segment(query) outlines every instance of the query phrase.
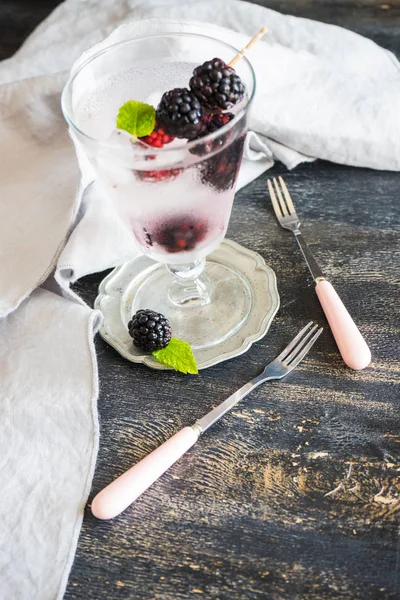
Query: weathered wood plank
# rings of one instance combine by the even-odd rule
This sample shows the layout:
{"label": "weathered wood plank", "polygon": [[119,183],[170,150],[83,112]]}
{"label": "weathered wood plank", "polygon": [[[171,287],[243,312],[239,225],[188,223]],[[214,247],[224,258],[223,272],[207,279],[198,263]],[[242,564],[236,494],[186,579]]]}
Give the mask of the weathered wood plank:
{"label": "weathered wood plank", "polygon": [[[399,308],[398,204],[399,174],[317,163],[301,166],[289,174],[278,164],[272,173],[284,173],[304,222],[304,234],[367,338],[373,352],[373,365],[359,374],[345,369],[327,329],[308,359],[286,382],[265,384],[212,431],[123,515],[112,522],[99,523],[87,512],[66,596],[66,600],[169,599],[205,598],[209,600],[256,599],[394,599],[400,596],[398,533],[400,448],[398,320]],[[264,176],[237,195],[228,236],[260,253],[277,273],[282,305],[268,335],[241,357],[201,372],[198,378],[158,372],[127,363],[100,339],[96,339],[100,378],[101,447],[93,486],[94,493],[184,425],[188,424],[260,371],[300,326],[312,318],[325,323],[308,274],[291,236],[277,225],[267,200]],[[271,8],[350,27],[399,52],[400,0],[383,5],[372,0],[301,0],[265,1]],[[1,57],[8,56],[57,1],[3,0],[0,9]],[[102,275],[96,274],[77,283],[75,288],[92,304]]]}
{"label": "weathered wood plank", "polygon": [[30,0],[1,0],[0,9],[0,29],[1,33],[0,50],[0,60],[7,58],[17,51],[21,44],[25,39],[33,30],[60,2],[57,0],[36,0],[33,2]]}
{"label": "weathered wood plank", "polygon": [[[370,38],[387,48],[400,55],[400,0],[335,0],[247,0],[250,2],[264,5],[280,12],[340,25]],[[0,47],[0,60],[12,55],[19,47],[28,34],[59,4],[60,0],[9,0],[2,0],[0,8],[0,29],[2,36]]]}
{"label": "weathered wood plank", "polygon": [[263,2],[256,0],[248,0],[252,3],[261,4],[283,13],[320,21],[341,26],[372,39],[377,43],[400,56],[400,4],[399,0],[385,2],[381,0],[277,0],[270,0]]}
{"label": "weathered wood plank", "polygon": [[[394,598],[398,595],[396,533],[399,504],[398,470],[400,449],[398,405],[399,364],[396,321],[399,262],[393,255],[399,218],[395,203],[399,174],[346,168],[322,162],[300,167],[286,176],[304,221],[304,233],[370,342],[374,357],[373,366],[364,372],[354,373],[343,366],[327,330],[310,357],[288,381],[259,388],[232,415],[205,436],[195,448],[128,511],[112,523],[97,523],[88,514],[66,598],[97,598],[107,584],[107,598],[190,598],[202,595],[207,598]],[[238,194],[228,236],[259,252],[277,272],[282,305],[269,334],[244,356],[202,372],[199,378],[184,379],[174,374],[156,374],[140,366],[127,366],[116,353],[98,339],[102,394],[99,405],[102,425],[102,444],[93,487],[96,491],[159,444],[181,426],[187,424],[260,371],[299,327],[311,318],[325,323],[308,275],[290,234],[278,227],[266,198],[264,177]],[[91,276],[76,286],[89,302],[93,300],[100,276]],[[91,576],[91,590],[81,576]],[[284,173],[284,168],[278,164],[272,172]],[[103,557],[94,564],[93,555]]]}

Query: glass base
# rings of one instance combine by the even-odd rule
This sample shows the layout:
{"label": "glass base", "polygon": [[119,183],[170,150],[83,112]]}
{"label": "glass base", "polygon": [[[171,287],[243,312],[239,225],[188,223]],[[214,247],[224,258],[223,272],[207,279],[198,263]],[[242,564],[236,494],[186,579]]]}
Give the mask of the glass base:
{"label": "glass base", "polygon": [[250,313],[253,302],[252,291],[246,279],[230,267],[210,260],[206,262],[202,276],[210,290],[207,302],[196,298],[196,293],[192,293],[188,302],[184,304],[178,304],[174,302],[171,287],[174,283],[174,278],[165,265],[161,264],[151,270],[137,291],[133,300],[132,314],[142,308],[149,308],[164,314],[170,321],[174,337],[182,339],[190,343],[193,349],[202,349],[216,345],[224,341],[237,332],[246,321]]}

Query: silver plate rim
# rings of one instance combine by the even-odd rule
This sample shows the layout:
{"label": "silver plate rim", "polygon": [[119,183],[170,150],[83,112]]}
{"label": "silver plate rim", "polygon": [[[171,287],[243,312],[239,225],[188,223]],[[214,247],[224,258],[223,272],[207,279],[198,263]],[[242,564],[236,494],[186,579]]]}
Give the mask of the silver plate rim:
{"label": "silver plate rim", "polygon": [[[243,354],[248,351],[251,346],[266,335],[275,316],[280,306],[280,301],[275,273],[270,266],[266,264],[262,256],[230,239],[225,238],[219,247],[207,257],[218,262],[218,258],[225,253],[233,253],[236,257],[241,256],[247,264],[252,262],[254,266],[253,271],[253,277],[249,280],[249,273],[244,271],[240,268],[239,261],[235,261],[235,269],[245,276],[252,288],[257,284],[256,278],[262,273],[266,276],[266,290],[271,296],[271,307],[263,316],[255,314],[253,308],[249,319],[257,324],[244,336],[244,332],[250,323],[245,323],[239,330],[228,339],[229,343],[237,337],[238,346],[228,351],[223,351],[226,341],[217,346],[197,351],[196,358],[199,370],[205,369]],[[157,262],[143,255],[139,255],[125,263],[114,268],[100,283],[98,293],[93,306],[101,312],[103,316],[99,331],[101,337],[120,354],[130,362],[144,364],[152,369],[163,370],[172,370],[157,361],[150,355],[142,353],[130,343],[131,348],[127,350],[121,339],[110,331],[110,322],[113,317],[119,319],[120,302],[116,301],[119,296],[114,296],[110,311],[110,302],[104,310],[104,300],[110,300],[111,296],[106,290],[112,281],[123,296],[123,288],[118,286],[119,276],[126,266],[140,259],[147,259],[148,266]],[[128,332],[126,332],[125,345],[127,337],[130,341]]]}

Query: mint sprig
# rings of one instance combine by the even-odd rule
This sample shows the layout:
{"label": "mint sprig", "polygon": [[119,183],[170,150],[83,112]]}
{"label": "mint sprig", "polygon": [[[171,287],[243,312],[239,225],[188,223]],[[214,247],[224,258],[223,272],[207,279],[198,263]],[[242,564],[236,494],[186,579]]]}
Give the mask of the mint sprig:
{"label": "mint sprig", "polygon": [[147,136],[154,130],[156,119],[156,112],[153,106],[133,100],[129,100],[119,108],[119,111],[116,120],[116,125],[118,129],[121,129],[126,131],[136,138]]}
{"label": "mint sprig", "polygon": [[187,374],[198,374],[198,368],[190,345],[186,342],[177,338],[172,337],[170,341],[166,347],[162,349],[153,351],[152,354],[159,362],[180,372]]}

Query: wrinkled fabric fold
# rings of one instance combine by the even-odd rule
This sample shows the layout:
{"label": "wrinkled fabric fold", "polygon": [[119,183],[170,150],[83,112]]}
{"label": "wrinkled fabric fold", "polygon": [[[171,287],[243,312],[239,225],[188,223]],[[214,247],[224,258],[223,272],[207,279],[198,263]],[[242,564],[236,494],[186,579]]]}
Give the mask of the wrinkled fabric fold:
{"label": "wrinkled fabric fold", "polygon": [[79,164],[60,109],[60,94],[74,60],[77,66],[95,50],[86,50],[111,34],[110,42],[163,29],[206,33],[241,48],[263,23],[269,30],[267,37],[254,48],[250,57],[258,78],[258,89],[250,119],[244,159],[239,178],[241,188],[280,160],[291,170],[301,162],[322,158],[356,166],[400,170],[400,122],[395,109],[400,103],[400,69],[395,56],[368,40],[341,28],[294,17],[240,1],[166,0],[66,0],[35,30],[15,56],[0,63],[0,328],[2,343],[0,350],[0,476],[3,490],[0,499],[0,599],[47,600],[62,598],[75,553],[84,508],[90,489],[98,447],[97,395],[98,381],[93,339],[102,318],[70,290],[70,283],[85,275],[121,264],[137,253],[131,235],[83,159]]}

